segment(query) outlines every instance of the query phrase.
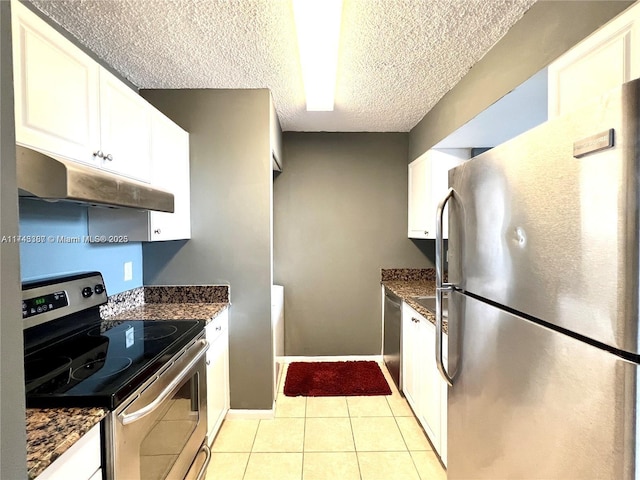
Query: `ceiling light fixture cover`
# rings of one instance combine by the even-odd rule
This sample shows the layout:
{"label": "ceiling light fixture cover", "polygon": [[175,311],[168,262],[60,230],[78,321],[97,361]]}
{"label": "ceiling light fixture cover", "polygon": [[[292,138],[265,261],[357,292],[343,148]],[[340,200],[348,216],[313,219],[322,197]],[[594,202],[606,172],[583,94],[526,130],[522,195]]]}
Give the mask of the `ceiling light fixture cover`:
{"label": "ceiling light fixture cover", "polygon": [[298,41],[300,60],[306,97],[307,111],[330,111],[334,110],[334,104],[342,7],[342,0],[293,0],[293,9]]}

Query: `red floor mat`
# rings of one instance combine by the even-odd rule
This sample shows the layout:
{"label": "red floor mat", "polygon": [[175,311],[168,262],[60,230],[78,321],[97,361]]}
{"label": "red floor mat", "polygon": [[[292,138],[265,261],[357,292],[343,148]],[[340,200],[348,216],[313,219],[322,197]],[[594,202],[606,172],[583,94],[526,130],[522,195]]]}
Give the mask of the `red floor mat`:
{"label": "red floor mat", "polygon": [[293,362],[288,367],[284,390],[285,395],[290,396],[358,396],[391,395],[391,390],[378,364],[373,361],[347,361],[345,362]]}

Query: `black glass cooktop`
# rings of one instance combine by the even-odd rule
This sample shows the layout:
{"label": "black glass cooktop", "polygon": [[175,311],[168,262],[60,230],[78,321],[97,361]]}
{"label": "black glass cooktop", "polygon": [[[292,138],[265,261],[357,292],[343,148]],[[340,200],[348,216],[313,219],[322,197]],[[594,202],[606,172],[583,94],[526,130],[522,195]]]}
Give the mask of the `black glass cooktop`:
{"label": "black glass cooktop", "polygon": [[124,321],[99,321],[85,326],[59,339],[48,338],[42,347],[29,348],[26,344],[25,369],[26,407],[104,407],[113,409],[156,372],[204,329],[204,322],[200,320],[128,320]]}

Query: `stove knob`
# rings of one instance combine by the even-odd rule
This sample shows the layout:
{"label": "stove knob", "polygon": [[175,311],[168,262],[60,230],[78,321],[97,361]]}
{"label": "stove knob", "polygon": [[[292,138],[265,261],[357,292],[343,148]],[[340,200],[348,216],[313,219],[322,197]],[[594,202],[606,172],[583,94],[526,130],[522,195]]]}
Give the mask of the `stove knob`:
{"label": "stove knob", "polygon": [[105,290],[104,285],[100,284],[96,284],[94,288],[94,290],[95,294],[99,295],[103,293]]}
{"label": "stove knob", "polygon": [[86,287],[82,289],[82,295],[84,298],[88,298],[93,295],[93,291],[91,287]]}

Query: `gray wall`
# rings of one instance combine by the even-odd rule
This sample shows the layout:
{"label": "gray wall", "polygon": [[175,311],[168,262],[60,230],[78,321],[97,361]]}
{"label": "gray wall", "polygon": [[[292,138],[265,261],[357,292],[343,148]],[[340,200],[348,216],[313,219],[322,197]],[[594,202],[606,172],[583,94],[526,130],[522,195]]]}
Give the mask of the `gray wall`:
{"label": "gray wall", "polygon": [[269,137],[269,90],[146,90],[141,92],[144,97],[190,133],[192,240],[185,241],[148,243],[143,246],[144,283],[148,285],[177,284],[231,284],[230,330],[230,369],[231,407],[239,409],[268,409],[272,407],[273,359],[271,337],[271,192],[272,176]]}
{"label": "gray wall", "polygon": [[[286,132],[283,138],[285,167],[274,183],[274,282],[285,286],[285,355],[362,355],[381,354],[381,317],[380,268],[409,267],[427,267],[433,265],[415,243],[407,238],[407,177],[408,133],[306,133]],[[432,249],[433,240],[420,245]]]}
{"label": "gray wall", "polygon": [[462,80],[439,101],[436,105],[410,132],[409,163],[543,68],[632,3],[628,1],[541,1],[536,3],[508,32],[467,74]]}
{"label": "gray wall", "polygon": [[[15,479],[26,478],[25,398],[23,370],[22,321],[20,314],[20,303],[21,293],[18,243],[4,243],[0,244],[0,435],[0,479]],[[2,1],[0,5],[0,206],[0,235],[14,236],[18,234],[18,205],[16,179],[15,144],[13,98],[13,78],[12,73],[10,3]]]}

